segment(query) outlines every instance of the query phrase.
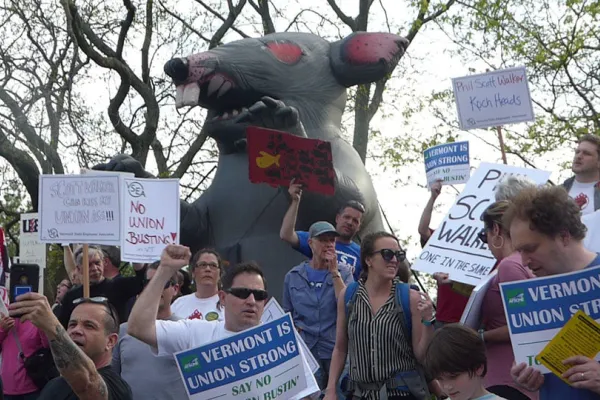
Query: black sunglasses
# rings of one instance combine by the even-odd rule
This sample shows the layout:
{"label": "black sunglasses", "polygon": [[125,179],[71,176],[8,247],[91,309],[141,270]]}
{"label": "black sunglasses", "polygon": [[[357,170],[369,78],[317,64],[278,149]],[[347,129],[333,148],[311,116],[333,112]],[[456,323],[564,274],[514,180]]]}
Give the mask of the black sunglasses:
{"label": "black sunglasses", "polygon": [[482,243],[487,244],[488,242],[486,229],[484,227],[477,235],[478,238]]}
{"label": "black sunglasses", "polygon": [[268,297],[268,292],[264,290],[244,288],[231,288],[224,291],[238,298],[243,299],[247,299],[251,295],[253,295],[256,301],[265,301]]}
{"label": "black sunglasses", "polygon": [[100,304],[105,306],[109,314],[116,324],[118,325],[118,321],[109,302],[108,298],[99,296],[95,297],[87,298],[83,297],[73,300],[73,305],[86,304],[84,303],[95,304]]}
{"label": "black sunglasses", "polygon": [[398,262],[403,262],[406,258],[406,252],[402,250],[382,249],[378,251],[377,251],[371,254],[381,254],[382,258],[387,262],[391,261],[394,257],[395,257]]}

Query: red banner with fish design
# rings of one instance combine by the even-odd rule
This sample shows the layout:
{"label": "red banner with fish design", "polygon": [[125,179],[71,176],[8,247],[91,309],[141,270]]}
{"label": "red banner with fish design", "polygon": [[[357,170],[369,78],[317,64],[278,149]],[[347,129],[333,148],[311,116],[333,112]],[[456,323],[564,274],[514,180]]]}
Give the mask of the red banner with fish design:
{"label": "red banner with fish design", "polygon": [[284,132],[257,127],[247,127],[247,149],[249,160],[249,178],[252,183],[266,183],[272,186],[289,186],[291,179],[303,185],[304,190],[330,195],[334,194],[335,175],[332,157],[331,144],[325,141],[300,137]]}

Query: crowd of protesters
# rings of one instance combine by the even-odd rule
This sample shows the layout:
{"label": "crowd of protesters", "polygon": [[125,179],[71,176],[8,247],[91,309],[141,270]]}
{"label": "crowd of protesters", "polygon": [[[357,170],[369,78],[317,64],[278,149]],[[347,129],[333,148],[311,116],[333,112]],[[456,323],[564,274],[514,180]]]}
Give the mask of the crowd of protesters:
{"label": "crowd of protesters", "polygon": [[[84,297],[82,283],[83,250],[64,245],[67,279],[60,281],[53,306],[41,294],[27,293],[8,306],[9,314],[0,318],[1,375],[5,400],[67,399],[185,399],[187,395],[173,354],[218,340],[259,325],[266,302],[276,290],[282,295],[282,308],[291,315],[296,329],[319,366],[314,375],[302,354],[307,386],[295,399],[399,400],[442,398],[474,400],[600,399],[600,363],[581,354],[563,361],[571,367],[561,378],[515,362],[499,284],[576,271],[600,265],[600,260],[594,240],[600,200],[600,138],[589,134],[580,139],[572,166],[574,176],[559,186],[538,186],[523,178],[509,177],[498,185],[495,201],[482,213],[479,240],[487,245],[497,262],[481,308],[481,325],[477,331],[459,324],[472,287],[451,280],[449,275],[441,272],[434,275],[437,286],[436,306],[427,294],[408,284],[409,271],[405,253],[395,235],[384,232],[368,233],[358,244],[356,237],[366,208],[355,199],[341,206],[335,221],[316,221],[307,232],[294,230],[303,187],[292,182],[289,188],[290,206],[282,221],[280,237],[308,259],[297,266],[289,265],[282,288],[269,286],[259,265],[250,261],[226,267],[217,250],[203,249],[193,254],[184,246],[169,244],[155,264],[134,264],[134,276],[121,276],[119,248],[93,245],[88,250],[90,297]],[[435,232],[430,226],[435,203],[443,188],[440,181],[431,186],[431,197],[423,212],[418,231],[423,247]],[[24,367],[28,359],[51,352],[53,366],[42,380]]]}

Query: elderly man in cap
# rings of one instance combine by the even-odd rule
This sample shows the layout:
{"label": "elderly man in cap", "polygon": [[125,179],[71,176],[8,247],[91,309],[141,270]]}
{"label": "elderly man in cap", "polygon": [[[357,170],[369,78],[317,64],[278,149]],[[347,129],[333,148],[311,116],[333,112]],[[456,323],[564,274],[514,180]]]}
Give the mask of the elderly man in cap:
{"label": "elderly man in cap", "polygon": [[283,307],[286,312],[290,312],[296,327],[321,367],[316,377],[321,390],[326,387],[328,379],[328,373],[335,341],[336,333],[337,310],[336,305],[339,294],[346,285],[354,281],[350,267],[346,265],[338,265],[336,250],[336,239],[339,235],[333,225],[324,221],[319,221],[310,226],[308,244],[312,251],[312,258],[291,269],[286,275],[284,283]]}

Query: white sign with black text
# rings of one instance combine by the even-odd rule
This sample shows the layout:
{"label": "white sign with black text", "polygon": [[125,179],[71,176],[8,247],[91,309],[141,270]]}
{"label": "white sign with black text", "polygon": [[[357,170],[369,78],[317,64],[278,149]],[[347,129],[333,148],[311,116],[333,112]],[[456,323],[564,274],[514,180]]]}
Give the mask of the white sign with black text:
{"label": "white sign with black text", "polygon": [[495,193],[498,183],[509,175],[519,175],[526,176],[538,184],[545,184],[550,176],[550,172],[534,169],[522,168],[499,164],[482,163],[470,179],[439,227],[434,232],[419,257],[412,266],[413,270],[429,273],[442,272],[448,273],[451,280],[471,285],[476,286],[490,273],[496,261],[487,246],[479,240],[478,233],[483,229],[483,223],[480,218],[484,210],[495,201]]}

